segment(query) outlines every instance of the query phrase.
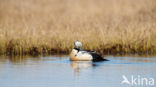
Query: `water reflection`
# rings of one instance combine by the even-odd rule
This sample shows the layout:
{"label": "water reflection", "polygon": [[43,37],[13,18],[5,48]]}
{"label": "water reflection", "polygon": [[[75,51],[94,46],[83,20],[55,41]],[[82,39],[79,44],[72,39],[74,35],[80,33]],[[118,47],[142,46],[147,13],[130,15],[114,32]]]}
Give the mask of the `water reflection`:
{"label": "water reflection", "polygon": [[34,61],[40,61],[40,57],[36,56],[0,56],[0,62],[3,63],[9,63],[14,65],[19,64],[27,64],[28,60],[31,59]]}
{"label": "water reflection", "polygon": [[80,74],[82,70],[87,69],[91,67],[93,67],[98,66],[91,61],[71,61],[71,65],[70,63],[72,69],[74,70],[74,74],[77,75],[79,75]]}
{"label": "water reflection", "polygon": [[0,56],[0,63],[4,63],[3,64],[7,63],[15,65],[17,64],[20,65],[20,64],[25,65],[32,63],[36,63],[34,62],[38,63],[37,62],[52,61],[56,61],[61,59],[65,57],[64,55],[53,55],[53,57],[49,56],[31,56],[27,55],[23,56],[7,56],[3,55],[5,56]]}
{"label": "water reflection", "polygon": [[139,57],[115,57],[111,56],[107,57],[105,57],[111,61],[98,62],[84,61],[69,61],[69,57],[67,56],[45,56],[47,57],[39,56],[34,56],[36,57],[28,56],[0,56],[0,87],[46,87],[44,86],[53,87],[84,87],[82,86],[89,87],[104,87],[102,86],[111,87],[125,87],[125,85],[120,85],[120,81],[122,81],[122,75],[130,76],[133,75],[138,75],[148,77],[156,78],[155,72],[156,70],[156,56],[155,58],[145,57],[137,58]]}

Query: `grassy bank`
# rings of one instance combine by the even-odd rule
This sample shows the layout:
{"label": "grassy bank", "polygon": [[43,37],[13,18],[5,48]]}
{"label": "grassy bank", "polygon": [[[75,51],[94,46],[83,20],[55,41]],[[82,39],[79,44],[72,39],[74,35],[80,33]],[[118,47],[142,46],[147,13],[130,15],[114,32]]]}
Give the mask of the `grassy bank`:
{"label": "grassy bank", "polygon": [[69,53],[73,46],[73,42],[77,40],[81,41],[83,44],[83,48],[86,49],[95,50],[101,53],[145,53],[149,53],[156,54],[156,0],[0,0],[0,54],[29,54],[52,53]]}

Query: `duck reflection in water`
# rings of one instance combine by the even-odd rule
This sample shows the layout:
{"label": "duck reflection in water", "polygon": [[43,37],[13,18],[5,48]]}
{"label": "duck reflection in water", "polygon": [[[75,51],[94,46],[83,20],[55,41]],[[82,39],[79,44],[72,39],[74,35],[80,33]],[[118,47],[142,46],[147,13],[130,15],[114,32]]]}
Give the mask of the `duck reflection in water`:
{"label": "duck reflection in water", "polygon": [[82,70],[88,69],[88,68],[97,66],[97,64],[96,64],[91,61],[72,61],[71,63],[71,67],[74,71],[74,74],[79,75]]}

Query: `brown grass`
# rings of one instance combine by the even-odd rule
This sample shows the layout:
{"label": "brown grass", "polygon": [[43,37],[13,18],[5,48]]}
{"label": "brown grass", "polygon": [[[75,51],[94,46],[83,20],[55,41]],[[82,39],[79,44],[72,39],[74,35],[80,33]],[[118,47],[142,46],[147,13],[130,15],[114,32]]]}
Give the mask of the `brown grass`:
{"label": "brown grass", "polygon": [[73,42],[77,40],[82,41],[84,49],[96,50],[102,53],[156,53],[156,0],[0,0],[0,54],[22,54],[59,53],[65,52],[68,53],[70,52],[73,46]]}

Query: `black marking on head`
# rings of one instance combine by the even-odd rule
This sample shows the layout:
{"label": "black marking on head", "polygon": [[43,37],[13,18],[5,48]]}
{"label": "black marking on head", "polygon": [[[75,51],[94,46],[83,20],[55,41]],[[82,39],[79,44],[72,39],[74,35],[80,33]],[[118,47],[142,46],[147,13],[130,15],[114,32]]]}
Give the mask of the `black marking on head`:
{"label": "black marking on head", "polygon": [[79,52],[80,50],[81,49],[75,48],[73,48]]}

